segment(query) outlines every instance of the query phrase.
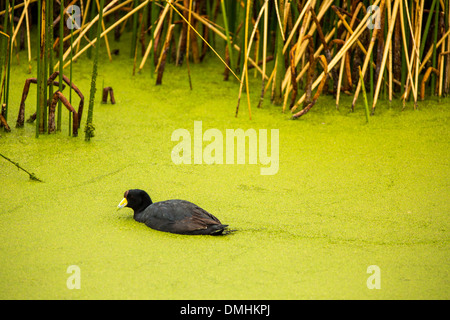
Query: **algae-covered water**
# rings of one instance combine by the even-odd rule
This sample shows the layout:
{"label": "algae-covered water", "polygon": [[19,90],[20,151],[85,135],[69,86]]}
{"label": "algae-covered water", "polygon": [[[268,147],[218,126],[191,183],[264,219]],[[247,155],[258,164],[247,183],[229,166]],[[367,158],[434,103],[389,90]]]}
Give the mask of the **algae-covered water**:
{"label": "algae-covered water", "polygon": [[[131,63],[126,50],[110,64],[104,54],[97,83],[113,87],[117,105],[101,104],[97,93],[94,116],[95,136],[89,143],[84,141],[85,112],[79,138],[68,137],[67,112],[63,115],[63,132],[34,138],[35,126],[29,124],[0,136],[0,152],[39,176],[45,183],[30,181],[27,175],[0,158],[0,298],[41,299],[121,298],[130,299],[413,299],[450,299],[449,248],[450,177],[449,100],[438,101],[434,98],[420,104],[420,109],[415,112],[410,104],[403,113],[399,103],[381,105],[367,125],[361,101],[353,114],[347,111],[351,101],[345,97],[338,112],[332,97],[321,97],[309,114],[294,122],[266,99],[262,109],[252,108],[253,119],[249,122],[245,96],[242,100],[239,117],[234,117],[238,88],[237,81],[222,82],[223,66],[211,55],[202,65],[190,65],[194,90],[190,91],[185,67],[167,66],[162,86],[155,86],[148,67],[133,77]],[[193,164],[175,164],[172,160],[173,149],[179,143],[171,140],[174,130],[184,128],[194,135],[194,121],[202,121],[202,130],[216,129],[225,136],[227,129],[268,129],[279,129],[279,168],[275,175],[260,175],[263,163],[227,164]],[[154,201],[176,198],[189,200],[204,208],[237,231],[227,236],[183,236],[155,231],[133,220],[131,209],[115,210],[124,193],[130,187],[147,190]],[[14,128],[27,68],[26,63],[14,64],[8,123]],[[92,61],[83,58],[74,65],[74,82],[88,99]],[[36,87],[32,87],[26,105],[26,118],[34,112]],[[69,289],[73,274],[68,267],[78,266],[80,289]],[[259,80],[251,79],[252,101],[256,104],[260,90]],[[371,265],[378,266],[379,273],[366,272]],[[369,289],[367,281],[379,285],[381,289]],[[78,106],[78,97],[74,94],[74,104]]]}

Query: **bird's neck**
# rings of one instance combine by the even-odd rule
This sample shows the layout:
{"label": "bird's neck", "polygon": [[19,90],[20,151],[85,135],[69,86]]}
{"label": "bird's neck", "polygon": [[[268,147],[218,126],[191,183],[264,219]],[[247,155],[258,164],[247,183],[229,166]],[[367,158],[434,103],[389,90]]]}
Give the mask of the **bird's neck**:
{"label": "bird's neck", "polygon": [[152,203],[151,199],[144,199],[141,204],[138,208],[133,208],[134,211],[134,215],[138,214],[144,211],[147,207],[151,205]]}

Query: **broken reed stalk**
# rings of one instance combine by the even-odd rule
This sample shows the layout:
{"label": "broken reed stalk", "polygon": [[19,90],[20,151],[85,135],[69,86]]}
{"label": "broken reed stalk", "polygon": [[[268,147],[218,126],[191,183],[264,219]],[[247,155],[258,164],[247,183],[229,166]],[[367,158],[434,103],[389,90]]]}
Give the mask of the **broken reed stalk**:
{"label": "broken reed stalk", "polygon": [[78,131],[79,123],[81,118],[81,114],[76,112],[72,105],[62,93],[58,90],[53,94],[49,109],[48,134],[52,133],[56,131],[55,122],[55,111],[57,103],[62,103],[73,115],[73,129],[72,133],[73,137],[78,137]]}
{"label": "broken reed stalk", "polygon": [[35,174],[30,172],[19,165],[19,163],[13,161],[9,158],[0,153],[0,156],[14,165],[19,169],[23,171],[29,175],[30,180],[41,182],[43,182],[42,180],[38,178]]}
{"label": "broken reed stalk", "polygon": [[105,87],[104,89],[103,87],[102,103],[107,103],[107,97],[109,92],[110,98],[111,105],[116,103],[114,96],[113,88],[111,87]]}
{"label": "broken reed stalk", "polygon": [[327,78],[328,70],[329,70],[327,60],[324,55],[320,55],[322,56],[319,56],[318,60],[322,66],[324,75],[322,78],[316,93],[312,99],[312,101],[308,103],[306,107],[305,107],[300,111],[296,113],[291,117],[294,119],[298,118],[301,116],[305,114],[314,106],[318,99],[322,91],[325,84]]}
{"label": "broken reed stalk", "polygon": [[[6,118],[5,120],[6,112],[6,103],[2,103],[4,104],[1,104],[0,113],[0,127],[3,127],[5,132],[11,132],[11,130],[8,124]],[[0,100],[1,102],[1,98]]]}
{"label": "broken reed stalk", "polygon": [[103,18],[103,14],[104,0],[101,0],[100,5],[99,12],[99,16],[97,28],[97,45],[95,48],[95,52],[93,64],[93,69],[91,83],[90,95],[88,112],[86,125],[85,130],[85,141],[89,141],[94,135],[94,131],[95,129],[93,125],[93,112],[95,99],[96,87],[97,70],[98,58],[99,53],[101,29]]}
{"label": "broken reed stalk", "polygon": [[166,60],[167,54],[169,48],[174,26],[176,25],[172,24],[169,27],[163,47],[162,51],[159,58],[158,64],[155,70],[158,74],[156,82],[156,86],[162,84],[162,79],[165,67]]}

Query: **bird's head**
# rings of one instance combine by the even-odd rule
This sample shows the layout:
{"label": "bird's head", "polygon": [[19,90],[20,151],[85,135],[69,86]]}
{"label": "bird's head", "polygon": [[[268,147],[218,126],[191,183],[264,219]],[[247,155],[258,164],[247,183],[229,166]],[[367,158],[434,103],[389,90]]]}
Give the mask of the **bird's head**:
{"label": "bird's head", "polygon": [[150,197],[144,190],[136,189],[132,189],[128,190],[124,193],[124,197],[118,206],[118,210],[124,207],[128,207],[132,209],[136,212],[140,212],[146,209],[148,206],[152,204],[152,201]]}

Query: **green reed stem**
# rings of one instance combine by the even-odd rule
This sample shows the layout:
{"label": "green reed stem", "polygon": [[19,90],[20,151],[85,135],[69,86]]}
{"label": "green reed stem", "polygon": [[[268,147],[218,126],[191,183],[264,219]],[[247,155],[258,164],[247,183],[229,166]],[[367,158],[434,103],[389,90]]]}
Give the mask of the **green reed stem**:
{"label": "green reed stem", "polygon": [[[63,0],[61,0],[60,9],[60,14],[59,35],[59,89],[60,93],[62,91],[63,73],[63,49],[64,27],[64,4]],[[58,102],[57,129],[57,131],[61,131],[62,113],[62,104],[60,100]]]}
{"label": "green reed stem", "polygon": [[95,99],[96,88],[97,68],[100,43],[101,28],[103,17],[104,0],[101,0],[100,3],[99,14],[99,18],[97,28],[97,44],[95,48],[95,52],[93,65],[93,69],[91,81],[90,97],[89,102],[89,106],[86,125],[85,132],[85,141],[89,141],[94,135],[93,116],[94,103]]}

